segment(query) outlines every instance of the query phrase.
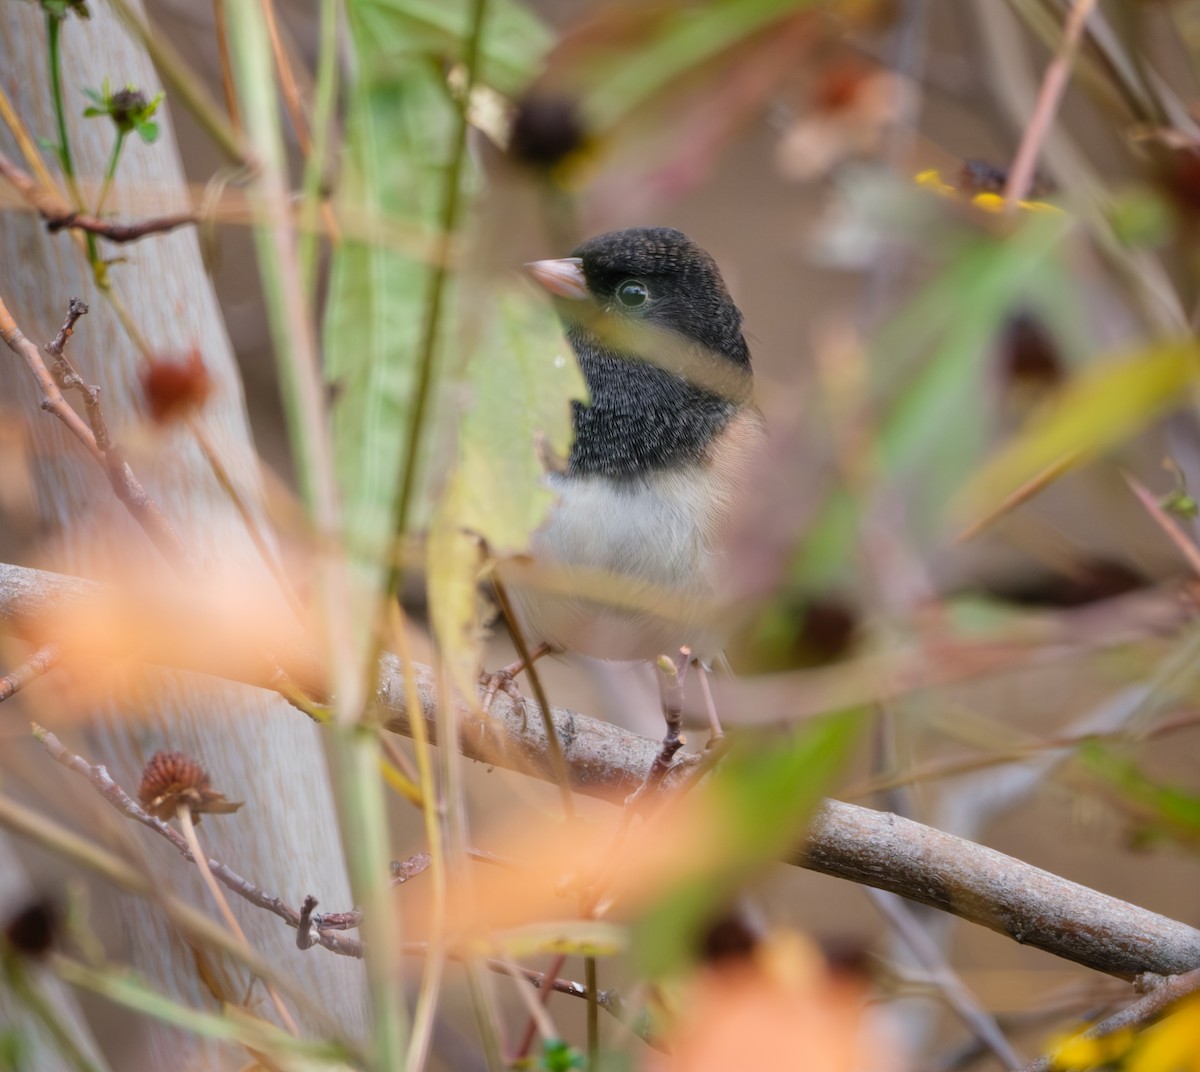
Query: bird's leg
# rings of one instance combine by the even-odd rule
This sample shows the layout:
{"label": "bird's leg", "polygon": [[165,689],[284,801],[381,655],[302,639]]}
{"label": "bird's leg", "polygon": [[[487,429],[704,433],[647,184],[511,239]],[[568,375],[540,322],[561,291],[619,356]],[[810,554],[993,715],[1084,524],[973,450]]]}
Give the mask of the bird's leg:
{"label": "bird's leg", "polygon": [[716,747],[723,741],[724,733],[716,708],[709,680],[710,670],[699,660],[695,660],[693,664],[696,668],[710,726],[710,737],[705,746],[706,750]]}
{"label": "bird's leg", "polygon": [[666,655],[660,656],[657,665],[660,672],[658,679],[663,716],[667,726],[667,732],[659,759],[665,766],[684,741],[681,735],[683,720],[683,682],[691,657],[690,649],[684,646],[674,659]]}
{"label": "bird's leg", "polygon": [[481,676],[481,684],[486,688],[481,706],[485,713],[489,712],[491,704],[498,690],[504,692],[520,710],[524,715],[525,707],[525,698],[515,682],[516,676],[528,668],[531,664],[552,651],[551,645],[544,642],[530,650],[528,659],[519,658],[513,662],[489,674],[485,671]]}
{"label": "bird's leg", "polygon": [[659,786],[671,766],[674,756],[687,741],[682,735],[683,713],[682,709],[683,679],[691,658],[690,649],[684,646],[676,659],[662,654],[655,662],[662,710],[667,729],[660,748],[641,786],[625,800],[628,815],[632,815],[645,796]]}

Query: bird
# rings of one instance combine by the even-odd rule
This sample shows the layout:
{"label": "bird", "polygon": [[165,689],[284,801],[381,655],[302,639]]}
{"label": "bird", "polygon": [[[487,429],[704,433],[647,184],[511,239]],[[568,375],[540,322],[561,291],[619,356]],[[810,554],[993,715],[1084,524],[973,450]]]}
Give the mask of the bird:
{"label": "bird", "polygon": [[[566,459],[545,459],[544,482],[556,498],[544,523],[532,535],[529,554],[500,569],[523,637],[536,652],[577,652],[604,660],[678,660],[680,652],[706,669],[721,655],[726,633],[721,594],[730,567],[728,541],[739,499],[765,439],[763,419],[754,402],[750,352],[743,333],[743,319],[712,256],[682,232],[667,227],[635,227],[591,237],[565,258],[530,262],[526,271],[552,298],[589,391],[587,401],[572,401],[573,441]],[[707,680],[701,677],[713,720]]]}

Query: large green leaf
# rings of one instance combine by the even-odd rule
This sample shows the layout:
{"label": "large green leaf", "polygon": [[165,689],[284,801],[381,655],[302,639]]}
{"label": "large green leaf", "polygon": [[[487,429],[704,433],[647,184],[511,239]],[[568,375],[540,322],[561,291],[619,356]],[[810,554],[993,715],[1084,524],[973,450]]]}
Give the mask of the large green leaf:
{"label": "large green leaf", "polygon": [[[379,74],[414,56],[443,60],[460,58],[470,23],[470,5],[464,0],[359,0],[351,4],[361,33],[371,35],[372,47],[367,58]],[[526,86],[552,41],[549,31],[528,8],[511,0],[489,0],[485,15],[476,80],[503,93],[512,93]]]}
{"label": "large green leaf", "polygon": [[[334,256],[325,324],[326,373],[334,393],[333,428],[336,466],[344,504],[344,525],[362,586],[359,649],[363,651],[371,619],[370,603],[387,574],[399,486],[412,433],[424,338],[433,290],[435,237],[442,220],[459,116],[444,77],[445,64],[464,54],[470,6],[465,0],[350,0],[346,8],[359,74],[350,97],[338,208],[347,224],[347,236]],[[503,0],[488,5],[479,51],[481,74],[507,88],[530,79],[548,35],[525,9]],[[424,419],[439,397],[436,353]],[[439,352],[445,351],[445,317],[438,330]],[[419,500],[409,518],[428,516]],[[395,235],[411,236],[406,247],[395,241]],[[420,442],[428,443],[426,423],[422,424]],[[466,188],[470,177],[457,176]]]}
{"label": "large green leaf", "polygon": [[469,356],[453,394],[463,400],[455,466],[436,510],[427,553],[429,599],[435,633],[460,689],[470,696],[477,660],[479,625],[475,589],[480,560],[476,540],[481,537],[494,554],[525,550],[531,532],[541,523],[554,498],[543,486],[543,465],[538,442],[557,455],[565,455],[571,440],[570,398],[586,399],[585,383],[555,315],[544,297],[514,279],[507,284],[473,287],[464,294],[458,321],[463,326],[456,343]]}

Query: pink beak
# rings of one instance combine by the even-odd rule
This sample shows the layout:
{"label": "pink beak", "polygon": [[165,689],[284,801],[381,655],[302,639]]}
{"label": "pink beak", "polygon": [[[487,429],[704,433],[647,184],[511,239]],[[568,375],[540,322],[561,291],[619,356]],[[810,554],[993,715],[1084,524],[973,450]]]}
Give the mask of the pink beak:
{"label": "pink beak", "polygon": [[591,297],[579,258],[565,258],[535,261],[527,263],[525,267],[539,284],[551,294],[557,297],[573,300],[585,300]]}

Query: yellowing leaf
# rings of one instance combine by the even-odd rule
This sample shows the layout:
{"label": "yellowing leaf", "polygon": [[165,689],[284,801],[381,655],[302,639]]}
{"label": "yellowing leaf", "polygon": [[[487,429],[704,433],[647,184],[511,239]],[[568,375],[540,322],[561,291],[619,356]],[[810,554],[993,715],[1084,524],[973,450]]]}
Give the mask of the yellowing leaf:
{"label": "yellowing leaf", "polygon": [[475,700],[478,675],[481,620],[478,587],[481,552],[479,541],[462,527],[458,519],[465,511],[463,504],[467,492],[460,472],[456,473],[438,505],[429,534],[426,559],[427,586],[431,625],[455,685],[469,703]]}
{"label": "yellowing leaf", "polygon": [[498,947],[504,957],[515,959],[541,955],[614,956],[625,950],[629,943],[626,928],[603,921],[583,920],[538,922],[489,935],[492,949]]}
{"label": "yellowing leaf", "polygon": [[967,484],[957,497],[951,513],[960,523],[970,521],[1039,473],[1072,456],[1083,462],[1130,437],[1167,409],[1179,403],[1185,390],[1197,381],[1199,348],[1192,342],[1175,342],[1126,354],[1083,371],[1057,398],[1052,407],[1038,416]]}

